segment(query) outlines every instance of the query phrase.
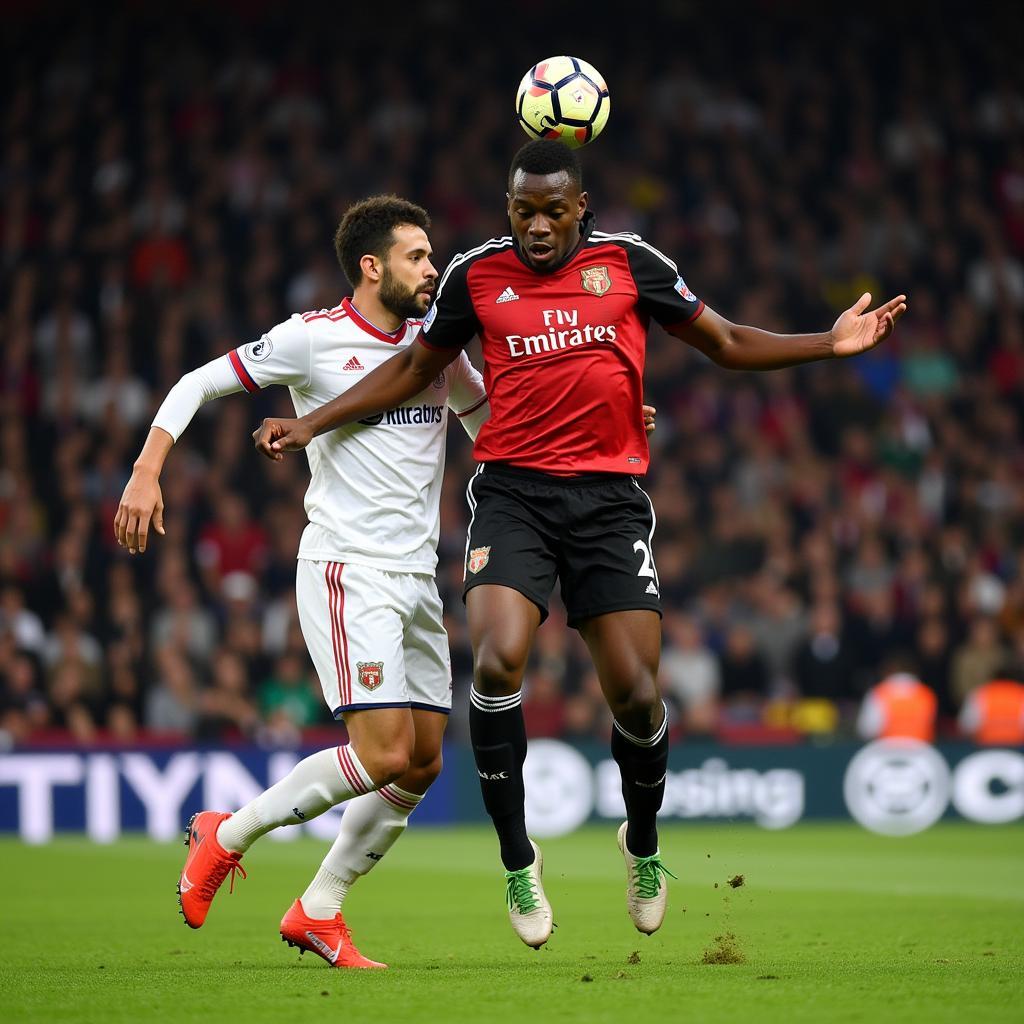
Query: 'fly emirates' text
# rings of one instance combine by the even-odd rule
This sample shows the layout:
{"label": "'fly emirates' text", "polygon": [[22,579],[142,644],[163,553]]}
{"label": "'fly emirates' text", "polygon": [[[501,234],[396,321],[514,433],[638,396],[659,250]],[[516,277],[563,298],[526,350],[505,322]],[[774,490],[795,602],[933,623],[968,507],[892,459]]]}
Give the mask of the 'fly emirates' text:
{"label": "'fly emirates' text", "polygon": [[512,358],[539,354],[596,342],[615,342],[617,329],[615,325],[596,325],[588,324],[578,327],[578,310],[555,310],[542,310],[546,332],[526,336],[515,334],[505,336]]}

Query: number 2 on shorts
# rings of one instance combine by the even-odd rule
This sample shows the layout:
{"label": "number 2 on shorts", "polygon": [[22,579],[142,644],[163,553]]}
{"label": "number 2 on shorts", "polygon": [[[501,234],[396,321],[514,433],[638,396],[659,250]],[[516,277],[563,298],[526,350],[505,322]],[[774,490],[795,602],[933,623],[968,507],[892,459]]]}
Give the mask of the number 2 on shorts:
{"label": "number 2 on shorts", "polygon": [[653,565],[652,556],[647,543],[641,539],[635,542],[633,546],[634,552],[642,552],[643,560],[641,565],[637,573],[638,577],[649,577],[656,580],[656,572]]}

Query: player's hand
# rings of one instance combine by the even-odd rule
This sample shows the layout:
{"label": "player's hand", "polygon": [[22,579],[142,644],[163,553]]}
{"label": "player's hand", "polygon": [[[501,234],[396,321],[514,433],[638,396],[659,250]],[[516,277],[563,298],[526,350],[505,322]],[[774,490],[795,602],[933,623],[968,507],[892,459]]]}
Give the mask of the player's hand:
{"label": "player's hand", "polygon": [[841,314],[833,326],[831,333],[833,354],[837,357],[846,357],[858,354],[872,348],[889,337],[893,330],[896,322],[907,310],[907,296],[901,295],[866,313],[871,300],[871,293],[864,293],[852,307]]}
{"label": "player's hand", "polygon": [[655,428],[655,422],[656,408],[652,406],[643,405],[642,409],[643,413],[643,418],[645,430],[648,435],[654,432]]}
{"label": "player's hand", "polygon": [[130,554],[143,553],[146,549],[150,526],[161,536],[165,534],[163,519],[164,504],[157,476],[151,471],[136,469],[125,488],[114,519],[114,532],[118,545],[127,548]]}
{"label": "player's hand", "polygon": [[266,418],[252,435],[256,449],[273,461],[282,461],[284,452],[304,449],[312,441],[313,433],[302,419]]}

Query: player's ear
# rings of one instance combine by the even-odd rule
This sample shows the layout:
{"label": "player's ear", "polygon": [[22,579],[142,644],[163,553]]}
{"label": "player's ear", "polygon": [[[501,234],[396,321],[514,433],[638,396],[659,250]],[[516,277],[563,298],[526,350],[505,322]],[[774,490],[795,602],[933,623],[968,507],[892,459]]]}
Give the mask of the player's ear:
{"label": "player's ear", "polygon": [[584,191],[580,193],[578,203],[577,221],[582,220],[588,206],[588,193]]}
{"label": "player's ear", "polygon": [[379,258],[371,254],[364,254],[360,260],[360,268],[365,279],[375,283],[379,281],[381,277],[381,264]]}

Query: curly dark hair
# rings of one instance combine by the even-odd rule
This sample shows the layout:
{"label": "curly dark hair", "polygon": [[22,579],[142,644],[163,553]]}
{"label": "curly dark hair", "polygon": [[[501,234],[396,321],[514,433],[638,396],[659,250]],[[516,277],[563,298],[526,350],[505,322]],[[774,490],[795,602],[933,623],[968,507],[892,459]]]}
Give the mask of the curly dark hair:
{"label": "curly dark hair", "polygon": [[539,139],[528,142],[520,148],[513,158],[509,171],[508,182],[510,193],[512,189],[512,183],[516,170],[522,170],[528,174],[548,175],[565,171],[581,191],[582,189],[582,169],[578,158],[574,151],[561,142],[547,139]]}
{"label": "curly dark hair", "polygon": [[421,207],[394,194],[383,194],[364,199],[352,205],[345,213],[335,233],[335,248],[339,264],[354,289],[362,279],[360,264],[363,255],[372,254],[385,261],[394,242],[393,230],[398,226],[408,224],[428,230],[431,222],[428,213]]}

